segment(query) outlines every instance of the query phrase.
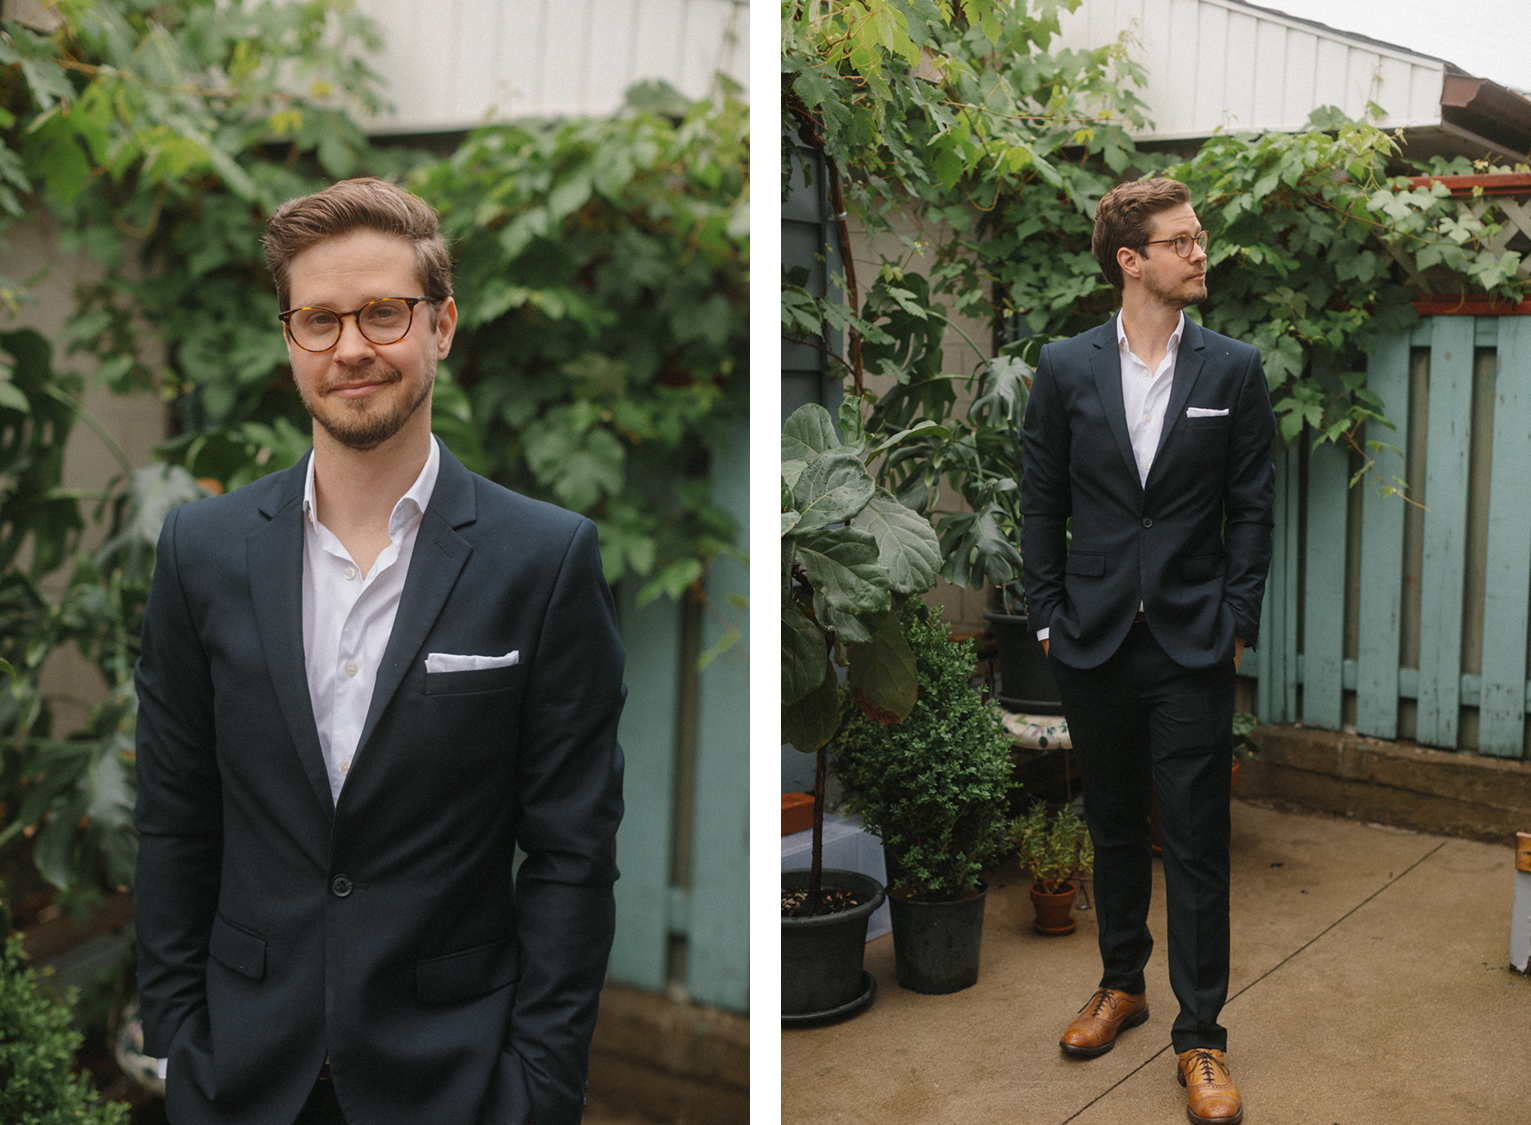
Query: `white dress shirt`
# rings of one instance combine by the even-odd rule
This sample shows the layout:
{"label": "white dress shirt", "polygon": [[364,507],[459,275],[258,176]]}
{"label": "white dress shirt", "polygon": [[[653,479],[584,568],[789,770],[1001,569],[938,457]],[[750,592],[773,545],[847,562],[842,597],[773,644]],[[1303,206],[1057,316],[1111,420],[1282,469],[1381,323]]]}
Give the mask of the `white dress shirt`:
{"label": "white dress shirt", "polygon": [[305,526],[302,602],[305,665],[312,705],[333,799],[337,801],[357,750],[379,667],[396,617],[423,514],[436,483],[441,457],[434,436],[426,463],[412,487],[396,502],[389,519],[390,544],[381,552],[365,576],[337,537],[318,520],[315,503],[313,458],[309,460],[304,497]]}
{"label": "white dress shirt", "polygon": [[1132,352],[1120,316],[1115,320],[1120,358],[1122,391],[1128,430],[1140,478],[1140,485],[1144,485],[1158,446],[1170,395],[1186,315],[1181,310],[1177,324],[1169,339],[1164,357],[1156,370],[1150,371],[1145,361]]}
{"label": "white dress shirt", "polygon": [[[1185,319],[1183,310],[1166,346],[1166,353],[1156,370],[1150,371],[1146,362],[1132,352],[1121,317],[1115,319],[1120,362],[1121,384],[1127,426],[1141,485],[1145,485],[1159,443],[1171,390]],[[1050,639],[1050,627],[1036,631],[1038,641]]]}

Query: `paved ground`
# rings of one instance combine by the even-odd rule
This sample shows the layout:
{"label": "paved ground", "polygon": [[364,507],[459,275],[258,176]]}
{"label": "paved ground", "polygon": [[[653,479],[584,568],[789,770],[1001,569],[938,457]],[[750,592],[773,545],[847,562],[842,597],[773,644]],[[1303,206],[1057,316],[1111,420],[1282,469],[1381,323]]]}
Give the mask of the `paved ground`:
{"label": "paved ground", "polygon": [[[1454,1125],[1459,1122],[1531,1123],[1531,980],[1508,968],[1514,849],[1281,811],[1233,802],[1233,939],[1230,999],[1222,1018],[1230,1033],[1228,1060],[1244,1098],[1246,1125]],[[950,996],[925,996],[901,990],[895,981],[891,936],[868,943],[866,965],[879,982],[876,1001],[865,1014],[832,1027],[782,1033],[782,1125],[1006,1122],[1012,1125],[1171,1125],[1187,1121],[1168,1034],[1176,1008],[1165,968],[1163,881],[1158,863],[1151,925],[1157,945],[1147,973],[1151,1018],[1097,1060],[1077,1061],[1058,1051],[1058,1036],[1099,980],[1094,913],[1077,909],[1078,931],[1061,939],[1035,935],[1025,880],[1012,862],[991,877],[980,977],[975,987]]]}

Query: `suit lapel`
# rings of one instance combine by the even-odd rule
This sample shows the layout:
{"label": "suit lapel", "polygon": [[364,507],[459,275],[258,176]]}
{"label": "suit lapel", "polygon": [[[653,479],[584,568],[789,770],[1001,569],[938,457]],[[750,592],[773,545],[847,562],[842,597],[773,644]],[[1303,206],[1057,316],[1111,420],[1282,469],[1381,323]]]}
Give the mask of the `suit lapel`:
{"label": "suit lapel", "polygon": [[1127,427],[1122,387],[1120,355],[1116,334],[1116,316],[1095,331],[1090,361],[1092,373],[1106,420],[1134,483],[1139,482],[1137,465]]}
{"label": "suit lapel", "polygon": [[442,446],[438,478],[420,526],[400,603],[376,680],[357,752],[357,768],[367,768],[367,746],[381,717],[420,654],[426,637],[438,618],[473,548],[456,530],[474,521],[476,508],[472,475]]}
{"label": "suit lapel", "polygon": [[1164,448],[1171,432],[1183,416],[1194,385],[1202,369],[1205,341],[1201,327],[1187,317],[1176,362],[1171,392],[1156,451],[1154,465],[1158,466],[1158,455]]}
{"label": "suit lapel", "polygon": [[302,595],[304,529],[302,498],[307,459],[290,469],[259,510],[268,520],[247,538],[250,590],[261,646],[282,712],[306,773],[323,808],[332,812],[333,803],[309,691],[304,653]]}

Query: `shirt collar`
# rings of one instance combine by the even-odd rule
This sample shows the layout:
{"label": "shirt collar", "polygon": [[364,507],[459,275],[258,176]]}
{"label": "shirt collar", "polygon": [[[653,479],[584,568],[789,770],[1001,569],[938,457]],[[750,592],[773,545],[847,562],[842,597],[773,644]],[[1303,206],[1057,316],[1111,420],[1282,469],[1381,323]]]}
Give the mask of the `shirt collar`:
{"label": "shirt collar", "polygon": [[[1177,352],[1186,322],[1186,316],[1182,308],[1179,314],[1176,328],[1172,333],[1167,346],[1167,354],[1173,354]],[[1130,354],[1130,348],[1120,313],[1115,318],[1116,333],[1118,341],[1119,351]]]}
{"label": "shirt collar", "polygon": [[[396,504],[390,516],[389,525],[390,537],[395,536],[400,528],[425,510],[433,493],[440,466],[439,439],[432,435],[427,460],[416,480]],[[310,455],[306,470],[303,505],[305,516],[311,524],[318,526],[315,499],[314,458]]]}

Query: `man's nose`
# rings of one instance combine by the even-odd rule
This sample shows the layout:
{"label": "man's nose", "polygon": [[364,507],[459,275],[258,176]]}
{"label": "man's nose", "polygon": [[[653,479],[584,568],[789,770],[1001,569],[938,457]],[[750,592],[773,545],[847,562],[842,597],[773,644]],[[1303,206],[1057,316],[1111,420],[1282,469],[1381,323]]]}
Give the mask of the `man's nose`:
{"label": "man's nose", "polygon": [[356,315],[347,315],[340,319],[340,335],[334,349],[337,360],[345,362],[349,359],[363,359],[373,346],[360,331]]}

